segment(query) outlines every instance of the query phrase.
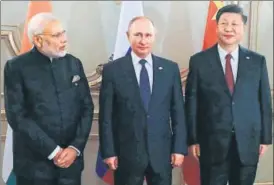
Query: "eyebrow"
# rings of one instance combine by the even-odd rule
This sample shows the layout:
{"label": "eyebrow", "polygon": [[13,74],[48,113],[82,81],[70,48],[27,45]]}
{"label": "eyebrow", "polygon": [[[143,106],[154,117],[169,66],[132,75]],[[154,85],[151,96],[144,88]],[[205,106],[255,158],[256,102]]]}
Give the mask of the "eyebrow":
{"label": "eyebrow", "polygon": [[142,33],[144,32],[135,32],[132,34],[147,34],[152,35],[152,33],[150,32]]}

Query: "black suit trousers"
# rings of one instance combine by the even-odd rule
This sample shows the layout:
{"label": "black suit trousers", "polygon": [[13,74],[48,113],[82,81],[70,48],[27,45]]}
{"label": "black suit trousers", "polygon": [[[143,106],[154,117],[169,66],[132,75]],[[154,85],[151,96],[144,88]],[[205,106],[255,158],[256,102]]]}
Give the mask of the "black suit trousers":
{"label": "black suit trousers", "polygon": [[115,171],[114,176],[114,185],[143,185],[144,180],[146,180],[147,185],[171,185],[172,183],[172,167],[168,168],[162,172],[155,172],[149,163],[146,169],[145,169],[143,173],[136,173],[130,172],[123,170],[119,169],[119,168]]}
{"label": "black suit trousers", "polygon": [[47,173],[41,173],[41,175],[38,171],[31,179],[23,176],[17,176],[16,174],[16,185],[81,185],[81,176],[82,172],[79,168],[79,164],[74,162],[70,167],[66,168],[60,168],[56,166],[53,164],[49,166],[48,167]]}
{"label": "black suit trousers", "polygon": [[231,185],[253,185],[253,184],[255,180],[257,168],[257,165],[253,165],[247,166],[242,164],[240,160],[238,151],[237,146],[237,144],[234,133],[232,133],[232,138],[229,151],[225,161],[222,162],[217,164],[207,164],[202,162],[204,161],[200,161],[201,184],[202,185],[227,185],[227,181]]}

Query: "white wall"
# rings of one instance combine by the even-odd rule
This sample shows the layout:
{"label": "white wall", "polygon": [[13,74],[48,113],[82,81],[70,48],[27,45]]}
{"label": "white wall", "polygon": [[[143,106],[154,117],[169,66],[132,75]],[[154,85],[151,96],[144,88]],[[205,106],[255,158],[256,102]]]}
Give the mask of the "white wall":
{"label": "white wall", "polygon": [[268,70],[269,72],[269,79],[273,90],[273,1],[263,1],[259,6],[259,12],[262,12],[259,14],[258,21],[258,26],[257,45],[257,51],[261,53],[266,56]]}

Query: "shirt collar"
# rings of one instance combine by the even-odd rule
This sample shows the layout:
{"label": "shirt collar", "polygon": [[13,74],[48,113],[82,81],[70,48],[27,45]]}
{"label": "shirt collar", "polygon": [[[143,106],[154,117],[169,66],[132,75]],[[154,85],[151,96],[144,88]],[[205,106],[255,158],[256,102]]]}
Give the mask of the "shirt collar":
{"label": "shirt collar", "polygon": [[[218,50],[219,54],[222,59],[226,59],[225,58],[228,53],[226,50],[224,50],[218,43]],[[236,47],[236,49],[230,53],[233,59],[236,60],[238,58],[239,52],[239,47],[240,46]]]}
{"label": "shirt collar", "polygon": [[[138,57],[132,50],[131,54],[132,60],[134,65],[140,64],[139,63],[139,61],[143,58]],[[146,60],[149,65],[152,66],[152,57],[150,53],[146,58],[143,59]]]}

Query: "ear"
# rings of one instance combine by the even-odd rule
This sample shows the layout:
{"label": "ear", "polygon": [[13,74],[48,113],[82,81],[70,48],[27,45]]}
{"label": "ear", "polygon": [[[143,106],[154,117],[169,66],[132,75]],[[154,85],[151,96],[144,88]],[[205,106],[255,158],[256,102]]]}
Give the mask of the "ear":
{"label": "ear", "polygon": [[243,27],[244,32],[247,31],[248,27],[247,24],[244,24]]}
{"label": "ear", "polygon": [[157,35],[158,31],[159,30],[155,27],[154,26],[154,31],[155,37]]}
{"label": "ear", "polygon": [[38,47],[39,48],[43,47],[42,46],[42,43],[43,41],[41,37],[37,36],[33,36],[33,39],[32,37],[34,45]]}
{"label": "ear", "polygon": [[128,40],[130,40],[130,32],[128,30],[126,33]]}

